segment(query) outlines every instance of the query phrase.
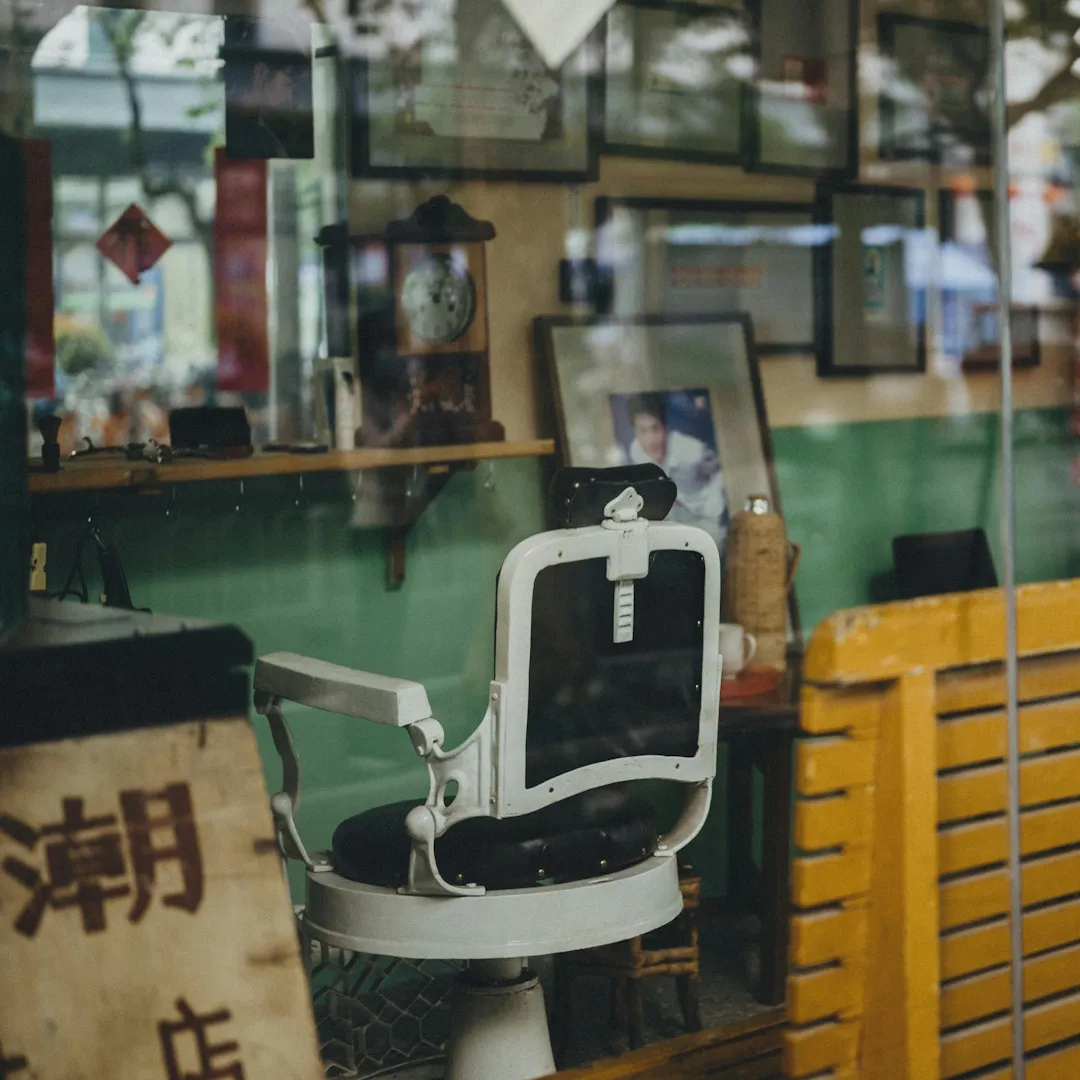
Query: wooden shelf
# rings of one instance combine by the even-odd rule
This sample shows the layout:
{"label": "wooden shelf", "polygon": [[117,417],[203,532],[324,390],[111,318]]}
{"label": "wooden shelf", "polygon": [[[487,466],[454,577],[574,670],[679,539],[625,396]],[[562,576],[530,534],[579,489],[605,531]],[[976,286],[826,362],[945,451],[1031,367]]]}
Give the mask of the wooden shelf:
{"label": "wooden shelf", "polygon": [[43,473],[39,461],[30,461],[28,483],[31,494],[41,494],[154,487],[198,481],[239,480],[256,477],[404,467],[422,465],[445,471],[450,466],[480,461],[549,455],[554,453],[554,440],[542,439],[524,442],[493,442],[445,446],[386,449],[362,449],[314,454],[274,453],[255,453],[252,457],[226,460],[181,460],[162,465],[145,462],[131,462],[113,455],[96,455],[64,460],[60,472]]}

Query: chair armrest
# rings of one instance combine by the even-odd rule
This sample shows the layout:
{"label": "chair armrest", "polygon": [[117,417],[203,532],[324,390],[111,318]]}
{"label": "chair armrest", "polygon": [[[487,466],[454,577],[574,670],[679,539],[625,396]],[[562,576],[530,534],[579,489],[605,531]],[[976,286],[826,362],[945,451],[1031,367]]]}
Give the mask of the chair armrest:
{"label": "chair armrest", "polygon": [[281,698],[315,708],[397,727],[405,727],[431,717],[431,710],[424,687],[419,683],[363,672],[288,652],[279,652],[258,658],[254,675],[254,689],[257,695]]}

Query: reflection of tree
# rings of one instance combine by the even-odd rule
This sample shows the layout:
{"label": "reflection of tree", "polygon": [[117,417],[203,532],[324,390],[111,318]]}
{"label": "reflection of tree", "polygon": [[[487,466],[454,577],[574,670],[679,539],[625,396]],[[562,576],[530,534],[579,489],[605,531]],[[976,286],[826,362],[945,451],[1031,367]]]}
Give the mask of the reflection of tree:
{"label": "reflection of tree", "polygon": [[707,19],[696,16],[660,26],[650,26],[646,18],[638,20],[632,8],[617,9],[610,18],[607,46],[606,67],[609,76],[628,76],[635,64],[646,61],[649,69],[644,74],[648,84],[691,94],[715,91],[718,78],[741,80],[749,78],[753,66],[749,54],[749,33],[741,21],[723,16]]}
{"label": "reflection of tree", "polygon": [[703,139],[711,146],[737,136],[743,83],[752,76],[753,61],[749,53],[749,32],[743,19],[722,14],[685,16],[674,11],[616,5],[609,16],[605,62],[609,89],[609,117],[617,115],[616,125],[647,139],[666,141],[669,137]]}
{"label": "reflection of tree", "polygon": [[113,357],[114,350],[108,337],[99,325],[83,323],[69,315],[57,315],[56,320],[56,358],[58,366],[68,377],[73,378],[84,373],[105,370]]}
{"label": "reflection of tree", "polygon": [[[405,53],[425,41],[452,40],[456,12],[460,5],[453,0],[357,0],[348,6],[350,14],[345,17],[330,17],[330,22],[339,41],[373,59],[383,57],[390,53]],[[324,0],[306,0],[306,6],[321,13],[323,22],[327,22]]]}
{"label": "reflection of tree", "polygon": [[879,24],[885,58],[883,92],[890,108],[892,137],[897,150],[916,149],[939,153],[954,147],[968,147],[979,161],[989,153],[990,142],[989,107],[992,66],[990,38],[985,29],[969,25],[946,26],[902,16],[883,17]]}
{"label": "reflection of tree", "polygon": [[33,76],[31,66],[33,51],[44,35],[43,21],[31,0],[13,0],[6,4],[0,4],[0,131],[19,139],[30,137],[33,131]]}
{"label": "reflection of tree", "polygon": [[[147,199],[176,196],[185,207],[192,231],[207,252],[208,265],[212,265],[213,247],[213,224],[199,214],[198,191],[202,170],[183,169],[171,161],[151,161],[147,149],[140,92],[134,64],[139,48],[155,36],[161,44],[172,50],[180,38],[199,25],[195,20],[182,16],[163,17],[146,11],[97,9],[92,14],[102,29],[110,47],[127,99],[130,115],[128,141],[132,164]],[[209,103],[192,113],[192,117],[217,107],[216,102]],[[208,155],[213,140],[208,138],[207,151]]]}
{"label": "reflection of tree", "polygon": [[[1075,67],[1080,58],[1080,44],[1076,38],[1080,29],[1080,6],[1072,0],[1015,0],[1006,4],[1007,49],[1010,60],[1024,58],[1026,67],[1034,65],[1046,72],[1036,92],[1026,99],[1013,101],[1008,105],[1007,122],[1011,129],[1030,113],[1043,111],[1079,95],[1080,83]],[[989,44],[978,45],[975,35],[952,35],[946,60],[934,74],[943,77],[952,75],[969,81],[969,85],[977,88],[991,81],[993,59]],[[901,106],[913,94],[925,94],[924,73],[928,70],[926,54],[898,58],[892,71],[883,74],[883,91]],[[948,114],[948,126],[956,136],[970,143],[978,138],[974,110],[955,109]]]}
{"label": "reflection of tree", "polygon": [[745,29],[733,20],[722,19],[703,25],[700,20],[680,27],[669,35],[658,55],[652,59],[650,77],[654,83],[689,93],[708,92],[715,89],[718,71],[726,78],[745,79],[750,72],[747,53],[749,38]]}
{"label": "reflection of tree", "polygon": [[1024,101],[1011,103],[1008,108],[1008,122],[1010,129],[1031,112],[1043,111],[1054,105],[1075,97],[1080,89],[1080,84],[1074,66],[1080,58],[1080,44],[1076,41],[1080,27],[1080,8],[1070,0],[1024,0],[1023,3],[1006,3],[1007,31],[1011,48],[1024,42],[1041,45],[1054,65],[1052,72],[1034,96]]}

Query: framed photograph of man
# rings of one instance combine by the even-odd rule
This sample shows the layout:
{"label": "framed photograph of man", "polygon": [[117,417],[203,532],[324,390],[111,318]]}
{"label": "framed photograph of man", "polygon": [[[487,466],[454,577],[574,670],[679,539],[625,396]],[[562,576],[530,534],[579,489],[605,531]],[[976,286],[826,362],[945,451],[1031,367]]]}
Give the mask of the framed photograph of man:
{"label": "framed photograph of man", "polygon": [[925,228],[924,196],[920,189],[858,185],[822,186],[818,189],[817,222],[828,231],[828,242],[815,249],[816,354],[818,375],[865,375],[884,372],[921,373],[926,367],[927,266],[932,265],[932,238]]}
{"label": "framed photograph of man", "polygon": [[500,0],[457,0],[456,5],[440,6],[427,21],[421,34],[406,47],[380,40],[378,51],[352,63],[351,146],[353,176],[396,178],[417,177],[476,178],[576,183],[596,178],[597,162],[594,134],[598,130],[603,56],[603,30],[598,28],[558,71],[550,71]]}
{"label": "framed photograph of man", "polygon": [[752,321],[745,312],[720,315],[644,316],[626,318],[555,316],[537,318],[533,327],[538,357],[552,382],[561,455],[567,465],[606,467],[649,460],[659,463],[676,481],[688,512],[722,541],[728,518],[754,493],[767,492],[779,502],[769,430],[755,353]]}
{"label": "framed photograph of man", "polygon": [[656,313],[674,317],[686,314],[747,312],[752,319],[758,355],[808,353],[814,350],[814,249],[827,240],[823,229],[815,224],[812,204],[603,197],[596,201],[595,211],[601,310],[622,317]]}
{"label": "framed photograph of man", "polygon": [[[756,358],[752,320],[745,312],[712,315],[648,315],[619,319],[601,316],[543,316],[533,322],[537,359],[551,379],[561,460],[567,465],[605,467],[649,460],[660,464],[676,482],[680,503],[674,513],[716,537],[723,557],[728,521],[753,495],[767,493],[776,509],[782,510],[763,392]],[[799,621],[794,591],[789,606],[791,640],[797,638]]]}
{"label": "framed photograph of man", "polygon": [[631,465],[653,463],[659,465],[676,484],[679,493],[667,519],[704,528],[722,549],[726,539],[729,517],[708,388],[694,389],[611,394],[609,398],[612,420],[623,464]]}
{"label": "framed photograph of man", "polygon": [[754,70],[747,19],[740,7],[655,0],[622,0],[608,13],[605,56],[603,153],[607,154],[737,164],[742,158],[743,95]]}
{"label": "framed photograph of man", "polygon": [[814,176],[852,177],[857,169],[858,133],[858,100],[856,77],[858,34],[858,0],[804,0],[796,6],[784,0],[748,0],[756,59],[756,77],[747,95],[745,138],[747,167],[755,171]]}
{"label": "framed photograph of man", "polygon": [[878,40],[883,63],[879,101],[880,155],[884,160],[916,159],[953,165],[989,165],[991,158],[990,116],[991,46],[987,27],[944,19],[924,19],[900,13],[885,12],[878,16]]}

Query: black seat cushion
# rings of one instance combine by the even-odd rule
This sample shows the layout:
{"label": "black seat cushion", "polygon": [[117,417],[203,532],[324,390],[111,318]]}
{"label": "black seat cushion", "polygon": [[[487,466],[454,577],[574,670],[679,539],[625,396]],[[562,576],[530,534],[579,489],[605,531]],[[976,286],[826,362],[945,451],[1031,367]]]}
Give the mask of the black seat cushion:
{"label": "black seat cushion", "polygon": [[[629,794],[622,785],[589,791],[528,815],[502,819],[474,818],[458,823],[436,842],[436,857],[442,877],[453,884],[478,883],[490,889],[511,889],[578,880],[619,870],[641,861],[654,851],[657,838],[655,819],[651,804]],[[404,825],[406,814],[423,800],[414,800],[374,808],[343,821],[335,831],[332,843],[337,873],[351,880],[396,889],[406,884],[410,841]]]}

